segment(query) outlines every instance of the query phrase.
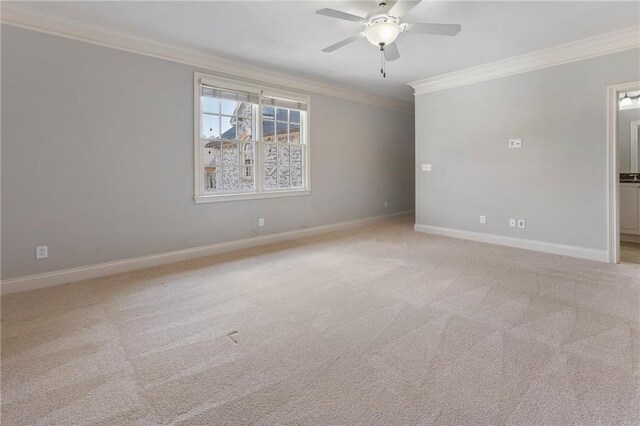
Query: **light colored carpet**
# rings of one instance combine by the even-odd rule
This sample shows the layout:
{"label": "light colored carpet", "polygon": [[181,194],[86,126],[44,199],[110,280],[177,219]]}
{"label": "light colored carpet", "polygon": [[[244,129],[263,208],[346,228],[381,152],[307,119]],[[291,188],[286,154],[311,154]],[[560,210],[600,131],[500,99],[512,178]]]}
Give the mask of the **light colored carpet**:
{"label": "light colored carpet", "polygon": [[640,424],[640,370],[639,347],[640,269],[633,265],[609,265],[465,241],[413,233],[410,221],[397,221],[360,230],[322,235],[304,240],[3,297],[2,308],[2,424],[150,424],[154,423],[203,424],[410,424]]}

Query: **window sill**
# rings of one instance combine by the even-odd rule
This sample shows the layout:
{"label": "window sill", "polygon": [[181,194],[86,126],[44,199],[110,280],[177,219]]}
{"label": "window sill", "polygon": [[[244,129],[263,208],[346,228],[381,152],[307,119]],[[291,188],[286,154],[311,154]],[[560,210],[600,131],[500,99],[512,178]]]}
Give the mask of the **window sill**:
{"label": "window sill", "polygon": [[217,202],[222,202],[246,200],[250,200],[270,198],[275,198],[299,196],[304,196],[312,194],[310,189],[303,189],[301,190],[275,191],[254,193],[240,193],[242,194],[235,193],[229,194],[209,195],[195,196],[194,199],[196,204]]}

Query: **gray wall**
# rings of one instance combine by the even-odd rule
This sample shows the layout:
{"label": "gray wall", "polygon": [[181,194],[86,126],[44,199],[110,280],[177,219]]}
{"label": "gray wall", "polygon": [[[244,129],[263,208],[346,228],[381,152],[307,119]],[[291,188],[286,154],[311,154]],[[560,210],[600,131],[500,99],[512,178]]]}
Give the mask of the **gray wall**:
{"label": "gray wall", "polygon": [[[313,191],[311,196],[195,205],[193,198],[193,76],[193,67],[2,25],[2,279],[229,241],[258,235],[335,223],[413,209],[414,114],[404,113],[311,93],[311,166]],[[35,246],[47,244],[49,248],[49,259],[35,261]],[[266,227],[257,229],[257,217],[265,217]]]}
{"label": "gray wall", "polygon": [[618,126],[619,165],[619,171],[623,173],[637,173],[637,170],[631,170],[631,129],[630,125],[632,121],[640,121],[640,109],[630,109],[628,110],[623,110],[619,111]]}
{"label": "gray wall", "polygon": [[[608,85],[637,80],[640,76],[640,55],[637,49],[503,78],[418,96],[416,102],[416,222],[420,224],[523,238],[604,250],[606,246],[607,167],[606,152],[606,98]],[[526,219],[527,229],[508,228],[508,218]],[[509,138],[523,138],[523,149],[508,149]],[[419,172],[419,163],[433,163],[433,172]],[[487,225],[479,224],[479,215],[487,215]]]}

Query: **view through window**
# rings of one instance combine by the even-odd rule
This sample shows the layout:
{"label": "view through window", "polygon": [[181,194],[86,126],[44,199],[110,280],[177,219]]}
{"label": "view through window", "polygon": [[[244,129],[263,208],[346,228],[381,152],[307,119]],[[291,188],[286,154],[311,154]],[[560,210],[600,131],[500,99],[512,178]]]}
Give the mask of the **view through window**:
{"label": "view through window", "polygon": [[264,95],[265,90],[249,86],[247,90],[239,90],[239,84],[217,84],[200,79],[199,84],[198,120],[200,132],[196,166],[202,179],[196,179],[196,200],[200,197],[213,199],[219,196],[241,194],[251,198],[251,194],[259,196],[268,193],[276,194],[308,190],[307,169],[308,143],[306,127],[308,99],[303,96],[280,97]]}

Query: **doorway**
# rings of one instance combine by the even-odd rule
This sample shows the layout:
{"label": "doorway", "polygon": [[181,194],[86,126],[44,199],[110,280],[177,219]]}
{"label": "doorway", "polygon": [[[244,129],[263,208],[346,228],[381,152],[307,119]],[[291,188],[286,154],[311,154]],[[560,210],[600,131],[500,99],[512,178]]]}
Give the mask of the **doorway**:
{"label": "doorway", "polygon": [[640,82],[631,82],[608,87],[608,177],[609,207],[608,211],[609,231],[609,239],[608,243],[609,261],[615,263],[623,262],[640,264],[640,150],[638,146],[640,139]]}

